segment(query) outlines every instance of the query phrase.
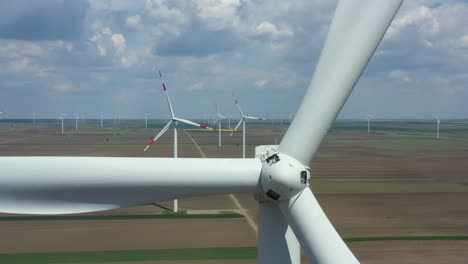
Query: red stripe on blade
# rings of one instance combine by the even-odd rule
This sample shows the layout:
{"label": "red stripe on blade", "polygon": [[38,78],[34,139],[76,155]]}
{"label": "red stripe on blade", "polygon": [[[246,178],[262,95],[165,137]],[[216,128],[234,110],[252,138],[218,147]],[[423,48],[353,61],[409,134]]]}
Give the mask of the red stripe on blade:
{"label": "red stripe on blade", "polygon": [[168,90],[166,88],[166,87],[165,83],[162,84],[163,86],[164,91]]}
{"label": "red stripe on blade", "polygon": [[207,127],[207,126],[202,124],[201,126],[200,124],[200,128],[206,129]]}
{"label": "red stripe on blade", "polygon": [[148,145],[149,146],[153,145],[155,143],[154,139],[153,141],[152,139]]}

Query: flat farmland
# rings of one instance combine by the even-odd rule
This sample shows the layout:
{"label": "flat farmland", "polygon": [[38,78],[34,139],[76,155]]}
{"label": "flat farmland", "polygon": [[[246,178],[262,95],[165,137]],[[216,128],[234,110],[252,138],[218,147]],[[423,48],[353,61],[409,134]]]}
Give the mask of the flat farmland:
{"label": "flat farmland", "polygon": [[[434,139],[433,125],[429,122],[389,121],[376,123],[368,135],[366,122],[342,121],[335,124],[321,146],[315,160],[310,164],[312,175],[311,186],[327,215],[362,263],[463,263],[468,258],[467,241],[458,237],[468,236],[468,150],[468,126],[463,122],[452,122],[441,128],[441,139]],[[87,220],[83,221],[71,220],[40,221],[32,219],[25,221],[0,221],[0,260],[7,253],[18,253],[17,260],[26,253],[72,253],[117,251],[128,250],[135,253],[133,257],[119,259],[118,263],[215,263],[225,248],[238,250],[224,255],[240,257],[223,258],[223,263],[255,263],[256,224],[258,218],[257,203],[250,194],[234,194],[179,199],[179,206],[191,213],[233,212],[243,214],[241,218],[192,219],[188,218],[168,219]],[[67,122],[66,135],[61,135],[57,122],[40,122],[34,126],[28,123],[0,122],[0,156],[111,156],[134,157],[142,156],[142,149],[165,123],[152,121],[149,129],[143,129],[141,121],[123,120],[119,128],[112,127],[110,120],[104,129],[100,129],[97,121],[88,121],[74,134],[74,123]],[[242,131],[229,136],[230,132],[222,132],[222,147],[218,147],[218,133],[195,130],[182,126],[178,129],[179,157],[242,158]],[[247,123],[247,157],[254,157],[254,146],[279,144],[287,128],[286,124],[282,126],[277,123]],[[172,208],[172,201],[158,201],[157,206],[146,205],[85,215],[159,215],[167,208]],[[173,153],[173,135],[170,129],[144,156],[151,157],[171,157]],[[193,254],[186,250],[199,248],[209,250],[204,256],[195,256],[191,259],[169,258],[165,260],[156,258],[158,250],[178,250],[174,255]],[[85,263],[115,263],[112,258],[83,258]],[[146,260],[140,250],[156,250]],[[368,241],[353,241],[364,237]],[[11,215],[0,215],[0,219]]]}

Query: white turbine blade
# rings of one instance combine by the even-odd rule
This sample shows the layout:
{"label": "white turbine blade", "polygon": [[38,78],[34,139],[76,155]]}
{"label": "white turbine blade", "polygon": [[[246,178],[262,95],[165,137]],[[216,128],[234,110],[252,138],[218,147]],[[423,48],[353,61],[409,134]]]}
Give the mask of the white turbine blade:
{"label": "white turbine blade", "polygon": [[174,114],[170,99],[168,93],[167,88],[163,79],[162,74],[160,70],[158,70],[158,71],[162,85],[167,101],[168,105],[171,115],[172,118],[174,118]]}
{"label": "white turbine blade", "polygon": [[143,152],[146,152],[150,147],[152,145],[168,130],[173,121],[171,120],[170,122],[166,124],[166,126],[161,129],[161,130],[148,144],[144,149]]}
{"label": "white turbine blade", "polygon": [[257,255],[258,263],[300,263],[300,246],[296,237],[277,204],[270,201],[262,201],[258,203],[258,232]]}
{"label": "white turbine blade", "polygon": [[281,210],[303,247],[311,263],[341,263],[346,264],[355,263],[359,263],[353,254],[336,231],[321,208],[318,202],[308,187],[300,193],[292,198],[288,201],[283,201],[279,203]]}
{"label": "white turbine blade", "polygon": [[185,119],[178,118],[174,118],[174,120],[180,122],[190,125],[204,129],[214,130],[212,129],[214,128],[207,127],[207,126],[203,124],[199,124]]}
{"label": "white turbine blade", "polygon": [[243,119],[241,119],[237,125],[236,125],[234,129],[231,133],[230,136],[232,136],[233,135],[236,130],[237,132],[238,127],[239,128],[243,121]]}
{"label": "white turbine blade", "polygon": [[259,177],[261,169],[261,162],[257,159],[192,159],[150,158],[68,157],[0,157],[0,212],[28,214],[65,214],[98,211],[144,204],[152,202],[191,196],[226,193],[257,193]]}
{"label": "white turbine blade", "polygon": [[234,102],[236,105],[242,117],[244,117],[244,114],[239,103],[237,99],[234,95],[232,95]]}
{"label": "white turbine blade", "polygon": [[266,120],[264,118],[249,116],[244,116],[245,119],[260,120]]}
{"label": "white turbine blade", "polygon": [[336,118],[385,33],[403,0],[347,0],[339,2],[317,65],[312,80],[294,119],[291,124],[279,147],[280,151],[293,157],[305,165],[309,164],[332,123]]}

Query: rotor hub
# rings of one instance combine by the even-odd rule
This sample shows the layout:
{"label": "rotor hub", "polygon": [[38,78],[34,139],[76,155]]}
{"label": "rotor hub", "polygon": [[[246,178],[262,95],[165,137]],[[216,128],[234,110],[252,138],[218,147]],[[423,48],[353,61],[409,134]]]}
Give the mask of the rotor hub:
{"label": "rotor hub", "polygon": [[309,185],[310,175],[310,171],[309,167],[305,166],[295,159],[273,148],[268,150],[262,155],[260,157],[262,162],[261,183],[262,189],[266,196],[274,200],[286,200],[297,194]]}

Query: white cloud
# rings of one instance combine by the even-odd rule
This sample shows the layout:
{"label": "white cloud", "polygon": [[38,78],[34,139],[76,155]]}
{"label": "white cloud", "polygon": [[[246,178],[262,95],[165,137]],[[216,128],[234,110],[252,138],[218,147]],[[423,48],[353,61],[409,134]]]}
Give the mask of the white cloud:
{"label": "white cloud", "polygon": [[391,37],[406,28],[412,26],[417,26],[421,32],[426,33],[432,35],[436,34],[440,32],[440,23],[434,14],[433,10],[429,6],[423,5],[414,9],[413,9],[402,17],[395,19],[388,30],[387,37]]}
{"label": "white cloud", "polygon": [[22,72],[28,69],[30,62],[27,58],[22,58],[20,59],[11,61],[9,64],[9,69],[14,72]]}
{"label": "white cloud", "polygon": [[243,56],[242,53],[238,52],[235,52],[232,56],[232,58],[236,60],[240,60]]}
{"label": "white cloud", "polygon": [[192,84],[189,89],[189,90],[193,91],[198,90],[202,90],[206,88],[204,83],[202,82],[199,82]]}
{"label": "white cloud", "polygon": [[[167,2],[166,0],[146,0],[144,11],[146,17],[152,20],[155,25],[148,30],[156,39],[162,38],[178,37],[184,29],[190,24],[191,15],[187,9],[175,7],[174,2]],[[169,3],[172,5],[169,7]]]}
{"label": "white cloud", "polygon": [[392,70],[388,75],[389,78],[396,79],[402,82],[407,83],[411,82],[412,81],[407,72],[400,70]]}
{"label": "white cloud", "polygon": [[215,65],[211,67],[210,68],[209,72],[216,75],[224,74],[225,72],[225,67],[222,65]]}
{"label": "white cloud", "polygon": [[113,34],[111,37],[112,42],[114,47],[117,51],[117,52],[121,54],[125,52],[126,48],[126,41],[125,37],[121,34]]}
{"label": "white cloud", "polygon": [[102,73],[95,72],[91,72],[93,73],[90,73],[90,78],[94,80],[96,80],[100,82],[107,82],[109,79],[110,78],[106,75]]}
{"label": "white cloud", "polygon": [[263,87],[269,83],[269,80],[263,79],[255,81],[255,85],[258,87]]}
{"label": "white cloud", "polygon": [[198,16],[205,22],[208,28],[215,30],[219,30],[224,28],[228,26],[236,26],[239,22],[239,18],[237,14],[237,11],[240,6],[240,0],[200,0],[195,2],[197,7],[198,12]]}
{"label": "white cloud", "polygon": [[172,21],[172,23],[179,25],[186,23],[188,19],[186,15],[181,9],[174,7],[169,7],[166,0],[146,0],[145,8],[144,9],[147,14],[154,19],[161,21]]}
{"label": "white cloud", "polygon": [[135,16],[131,16],[127,17],[125,24],[126,27],[132,29],[139,29],[141,25],[141,23],[140,25],[141,19],[140,15],[133,15]]}
{"label": "white cloud", "polygon": [[45,55],[45,50],[40,44],[31,42],[23,41],[18,41],[13,40],[9,41],[0,41],[0,57],[12,58],[24,56],[33,57],[39,57]]}
{"label": "white cloud", "polygon": [[255,31],[255,35],[261,38],[269,39],[273,40],[277,40],[284,37],[289,37],[293,36],[293,34],[292,30],[287,28],[279,29],[278,29],[276,25],[267,21],[263,21],[256,27]]}
{"label": "white cloud", "polygon": [[465,36],[460,37],[459,42],[460,46],[464,48],[468,48],[468,34],[463,35]]}
{"label": "white cloud", "polygon": [[53,89],[57,92],[61,92],[62,93],[78,91],[78,89],[71,84],[66,82],[61,82],[53,85]]}

